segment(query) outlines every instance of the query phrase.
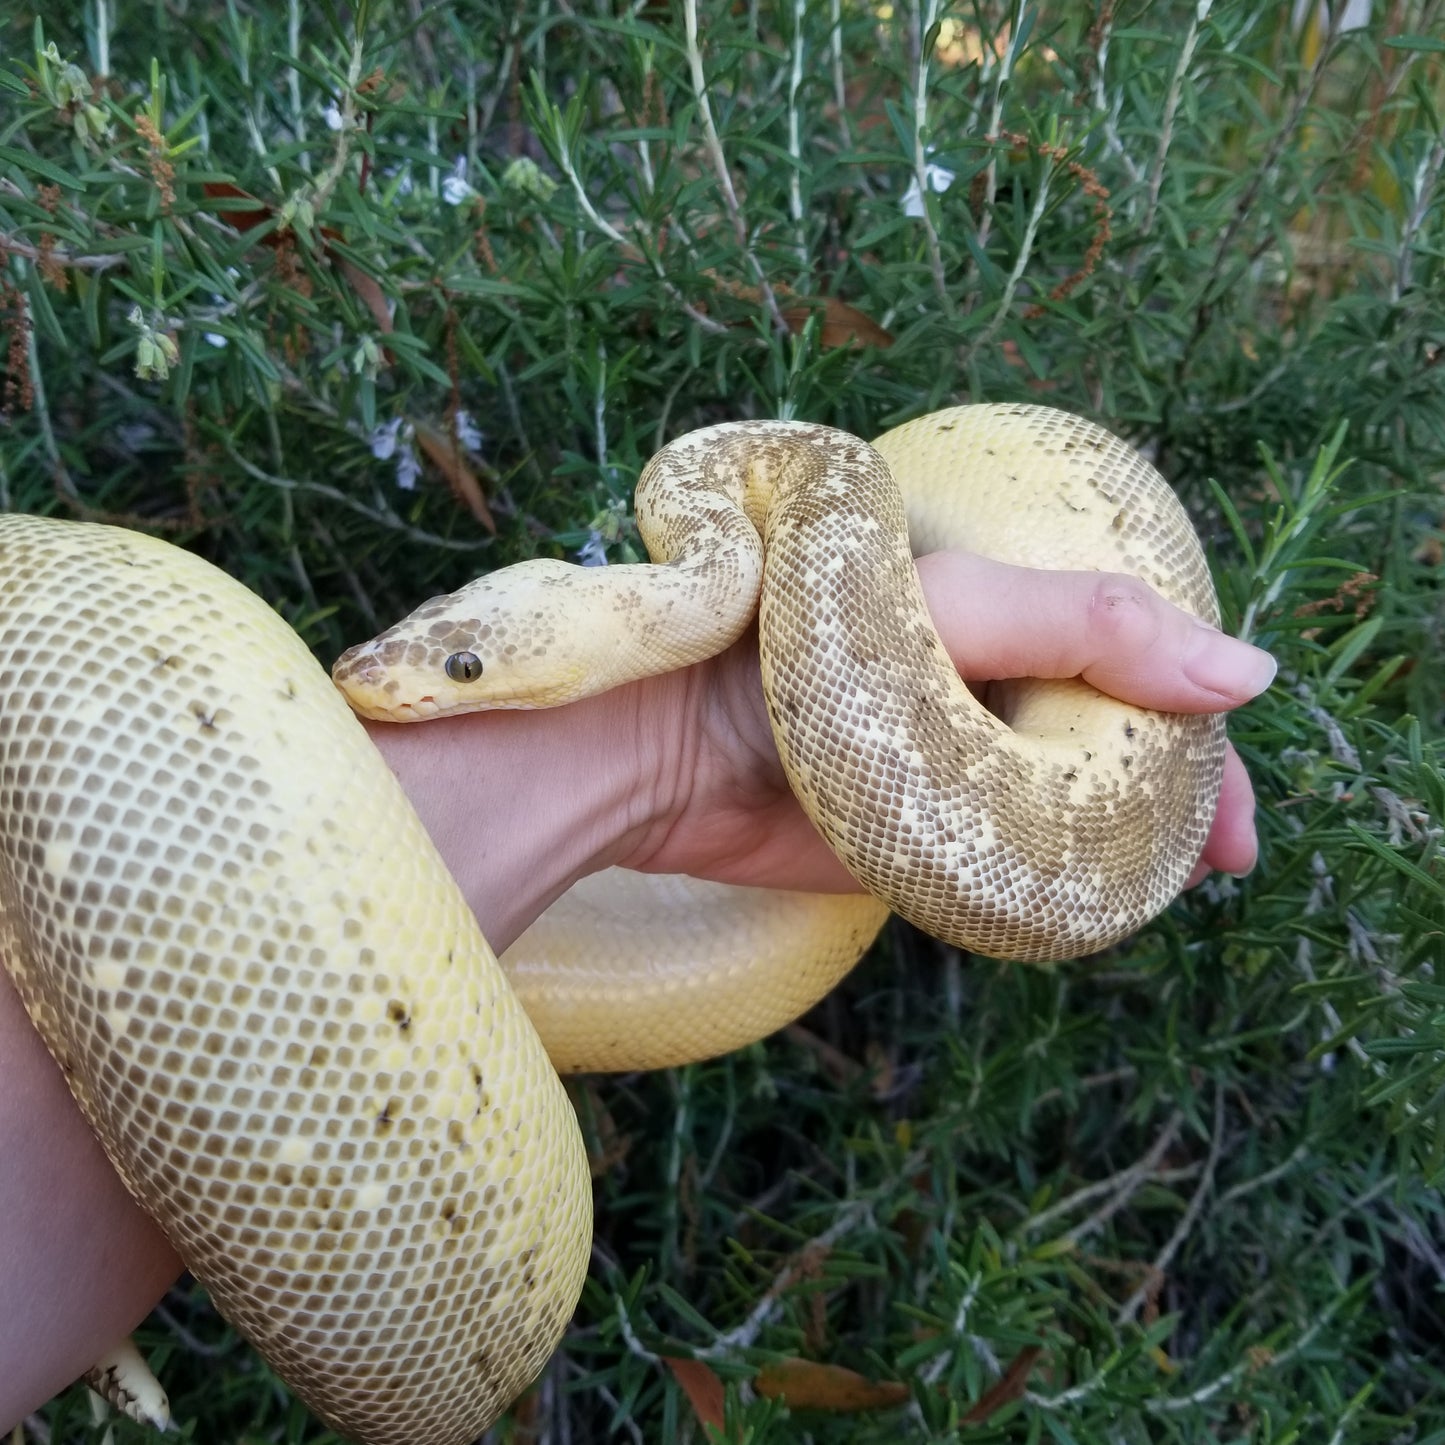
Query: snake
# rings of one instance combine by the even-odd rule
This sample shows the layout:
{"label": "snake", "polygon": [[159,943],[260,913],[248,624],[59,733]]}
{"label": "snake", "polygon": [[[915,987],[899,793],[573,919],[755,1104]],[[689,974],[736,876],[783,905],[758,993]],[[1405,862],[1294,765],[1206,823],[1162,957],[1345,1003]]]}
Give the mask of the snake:
{"label": "snake", "polygon": [[[1222,719],[1158,714],[1103,696],[1081,681],[1012,679],[981,701],[960,680],[928,616],[913,555],[955,546],[1025,566],[1128,572],[1211,626],[1220,620],[1206,559],[1183,506],[1150,462],[1104,429],[1065,412],[1032,405],[968,405],[930,413],[868,442],[803,421],[743,421],[708,426],[670,441],[641,472],[634,509],[650,562],[590,568],[541,557],[481,577],[340,656],[329,679],[298,635],[257,595],[193,553],[132,529],[15,514],[0,516],[0,954],[24,1006],[118,1174],[233,1325],[325,1423],[359,1445],[465,1445],[538,1375],[573,1315],[590,1255],[589,1163],[558,1070],[654,1068],[719,1054],[783,1026],[831,989],[894,911],[949,944],[1002,959],[1047,962],[1107,948],[1166,907],[1201,852],[1217,800],[1225,747]],[[717,655],[755,623],[769,719],[788,781],[816,827],[865,892],[815,896],[606,871],[555,904],[499,961],[358,716],[409,722],[487,707],[546,707]],[[164,1397],[131,1346],[122,1346],[89,1376],[136,1417],[164,1422]]]}

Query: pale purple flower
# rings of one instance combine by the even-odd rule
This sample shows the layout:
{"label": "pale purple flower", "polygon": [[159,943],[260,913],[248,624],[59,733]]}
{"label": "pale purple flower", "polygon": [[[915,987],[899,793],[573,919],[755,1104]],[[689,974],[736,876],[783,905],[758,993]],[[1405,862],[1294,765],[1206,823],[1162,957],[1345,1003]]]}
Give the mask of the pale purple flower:
{"label": "pale purple flower", "polygon": [[606,555],[606,543],[600,531],[594,528],[589,531],[588,539],[575,554],[578,561],[584,567],[608,566],[608,559]]}

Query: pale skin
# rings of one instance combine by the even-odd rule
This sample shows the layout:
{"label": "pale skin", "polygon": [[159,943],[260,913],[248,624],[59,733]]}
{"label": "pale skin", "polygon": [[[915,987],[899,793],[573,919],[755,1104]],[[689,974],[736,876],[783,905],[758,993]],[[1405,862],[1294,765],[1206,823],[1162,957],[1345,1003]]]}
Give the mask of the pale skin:
{"label": "pale skin", "polygon": [[[549,712],[504,712],[441,720],[421,726],[373,725],[371,734],[416,805],[498,953],[578,877],[611,864],[764,886],[841,891],[853,886],[789,794],[768,729],[752,640],[746,639],[716,660]],[[142,1319],[182,1269],[163,1237],[129,1199],[91,1135],[0,970],[0,1161],[0,1301],[0,1431],[65,1387]],[[1274,674],[1268,655],[1202,627],[1133,580],[1101,574],[1037,573],[958,554],[937,554],[918,563],[931,611],[959,670],[971,683],[1009,676],[1083,676],[1101,689],[1138,705],[1173,711],[1227,711],[1263,691]],[[1231,748],[1218,813],[1191,885],[1213,870],[1243,874],[1255,863],[1254,800],[1248,776]]]}

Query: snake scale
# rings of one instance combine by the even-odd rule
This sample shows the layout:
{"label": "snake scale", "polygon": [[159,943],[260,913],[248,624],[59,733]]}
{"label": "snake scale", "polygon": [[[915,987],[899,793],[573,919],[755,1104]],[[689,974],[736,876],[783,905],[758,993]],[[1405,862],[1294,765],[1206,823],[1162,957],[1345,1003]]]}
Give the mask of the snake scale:
{"label": "snake scale", "polygon": [[[821,426],[756,421],[708,428],[673,441],[644,469],[635,508],[653,563],[593,569],[534,560],[437,599],[337,663],[334,688],[287,625],[245,588],[190,554],[132,531],[16,515],[0,516],[0,950],[23,1002],[117,1170],[227,1316],[327,1423],[363,1445],[464,1445],[538,1373],[572,1314],[590,1253],[591,1190],[579,1132],[554,1068],[639,1068],[703,1057],[757,1038],[810,1006],[857,958],[891,908],[939,937],[999,958],[1066,959],[1125,936],[1169,902],[1201,850],[1215,805],[1224,749],[1222,721],[1148,714],[1073,682],[1011,682],[987,711],[959,681],[927,617],[911,554],[953,545],[1024,565],[1128,571],[1212,625],[1218,612],[1201,548],[1177,499],[1150,465],[1103,429],[1046,407],[990,406],[939,411],[867,443]],[[826,898],[601,874],[544,916],[499,965],[415,815],[353,713],[408,719],[483,706],[547,706],[722,651],[757,617],[768,712],[788,777],[816,826],[871,896]],[[643,893],[678,921],[681,941],[655,963],[635,956]],[[106,1361],[111,1393],[146,1415],[149,1378],[131,1357]]]}

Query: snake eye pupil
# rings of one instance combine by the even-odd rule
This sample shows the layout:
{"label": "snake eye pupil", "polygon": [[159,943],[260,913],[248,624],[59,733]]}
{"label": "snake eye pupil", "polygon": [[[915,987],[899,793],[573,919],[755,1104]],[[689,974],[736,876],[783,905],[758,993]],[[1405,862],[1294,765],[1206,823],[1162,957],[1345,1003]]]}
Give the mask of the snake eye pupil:
{"label": "snake eye pupil", "polygon": [[457,682],[471,683],[481,677],[483,672],[483,663],[473,652],[463,651],[448,656],[444,665],[444,670],[449,678]]}

